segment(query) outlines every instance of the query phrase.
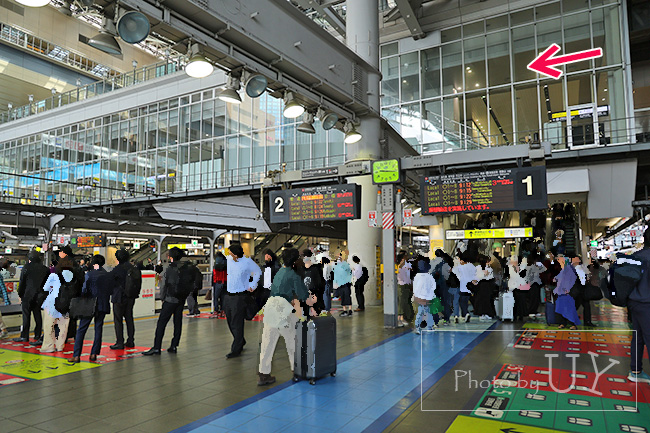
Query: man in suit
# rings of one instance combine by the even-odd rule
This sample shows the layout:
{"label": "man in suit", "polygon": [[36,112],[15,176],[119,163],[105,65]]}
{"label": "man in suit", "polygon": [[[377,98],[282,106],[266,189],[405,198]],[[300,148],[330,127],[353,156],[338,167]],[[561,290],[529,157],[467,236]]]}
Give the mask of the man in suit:
{"label": "man in suit", "polygon": [[[113,311],[116,339],[116,343],[109,347],[114,350],[120,350],[126,347],[130,348],[135,346],[134,339],[135,329],[134,325],[133,312],[135,302],[135,298],[128,297],[125,291],[127,275],[130,268],[134,265],[129,262],[129,252],[123,249],[119,249],[115,254],[118,264],[110,273],[109,279],[113,288],[112,300],[113,306]],[[127,338],[125,343],[124,336],[124,322],[126,322],[127,334]]]}
{"label": "man in suit", "polygon": [[29,342],[29,332],[31,323],[31,316],[33,315],[35,324],[34,331],[34,340],[38,341],[42,339],[42,323],[41,306],[38,301],[38,296],[39,292],[43,291],[43,287],[50,273],[48,268],[41,263],[40,253],[31,250],[27,257],[29,262],[22,269],[19,282],[18,290],[18,294],[21,299],[22,315],[22,329],[20,337],[14,339],[14,341],[21,342]]}

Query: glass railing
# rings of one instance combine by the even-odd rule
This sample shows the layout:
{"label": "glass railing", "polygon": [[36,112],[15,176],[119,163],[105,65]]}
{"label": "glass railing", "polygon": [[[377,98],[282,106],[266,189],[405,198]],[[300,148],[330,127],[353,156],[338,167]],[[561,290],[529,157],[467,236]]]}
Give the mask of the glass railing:
{"label": "glass railing", "polygon": [[543,130],[527,130],[488,135],[474,129],[471,134],[464,133],[465,128],[461,124],[430,113],[427,121],[423,125],[422,129],[423,141],[411,145],[421,154],[430,153],[442,153],[531,143],[550,142],[552,151],[573,150],[590,147],[622,145],[636,143],[650,143],[650,110],[637,110],[634,117],[610,119],[604,116],[598,119],[598,132],[593,134],[596,129],[594,123],[581,119],[572,120],[573,125],[569,128],[565,122],[558,122],[546,123]]}
{"label": "glass railing", "polygon": [[147,178],[145,183],[126,184],[121,187],[102,186],[92,180],[74,181],[73,170],[59,169],[66,179],[53,181],[52,174],[37,174],[3,173],[0,177],[0,202],[47,207],[71,207],[83,205],[100,205],[123,201],[162,197],[246,185],[259,185],[270,172],[299,170],[334,166],[344,164],[345,155],[330,155],[330,156],[290,162],[258,165],[238,169],[209,172],[197,171],[189,174],[173,173]]}
{"label": "glass railing", "polygon": [[166,61],[139,68],[129,72],[116,75],[88,85],[84,86],[59,94],[55,94],[51,97],[44,100],[32,102],[26,105],[8,110],[0,113],[0,124],[1,124],[24,118],[73,103],[85,100],[116,90],[131,86],[157,78],[175,73],[182,69],[180,63],[175,61]]}

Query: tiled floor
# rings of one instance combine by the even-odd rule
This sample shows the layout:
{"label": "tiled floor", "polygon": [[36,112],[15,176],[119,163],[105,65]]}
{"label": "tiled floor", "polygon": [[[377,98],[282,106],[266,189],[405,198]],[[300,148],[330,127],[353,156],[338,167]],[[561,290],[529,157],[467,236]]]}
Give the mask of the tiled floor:
{"label": "tiled floor", "polygon": [[[0,432],[24,431],[75,432],[227,432],[303,432],[307,430],[353,432],[443,432],[452,426],[473,426],[472,431],[482,431],[472,411],[487,391],[483,386],[506,365],[529,365],[541,367],[548,363],[542,350],[514,348],[521,334],[521,324],[482,322],[456,325],[418,336],[406,329],[388,330],[383,328],[383,313],[380,307],[368,307],[365,313],[337,319],[337,352],[339,360],[336,377],[322,379],[314,386],[292,382],[283,341],[279,342],[273,367],[277,382],[271,387],[256,386],[261,322],[246,322],[247,345],[242,357],[226,361],[231,339],[225,320],[185,317],[182,342],[176,355],[165,353],[158,357],[139,357],[106,364],[99,367],[41,380],[32,380],[0,387]],[[141,347],[152,343],[155,319],[137,321],[136,343]],[[552,368],[570,369],[569,360],[560,356]],[[578,370],[592,369],[589,357],[578,360]],[[611,374],[625,375],[628,367],[624,362],[612,369]],[[109,343],[114,328],[109,325],[104,331]],[[513,431],[530,432],[530,428],[516,425]],[[171,324],[167,331],[166,342],[171,338]]]}

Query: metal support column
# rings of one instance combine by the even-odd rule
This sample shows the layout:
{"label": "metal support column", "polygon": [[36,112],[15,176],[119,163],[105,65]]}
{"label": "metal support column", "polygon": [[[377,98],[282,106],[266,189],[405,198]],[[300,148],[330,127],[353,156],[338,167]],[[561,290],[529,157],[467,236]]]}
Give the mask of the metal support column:
{"label": "metal support column", "polygon": [[[384,316],[384,327],[397,328],[398,305],[397,302],[397,289],[395,269],[395,240],[394,229],[382,230],[382,258],[384,274],[383,284]],[[381,202],[381,213],[394,211],[394,185],[383,185],[381,193],[382,197]]]}

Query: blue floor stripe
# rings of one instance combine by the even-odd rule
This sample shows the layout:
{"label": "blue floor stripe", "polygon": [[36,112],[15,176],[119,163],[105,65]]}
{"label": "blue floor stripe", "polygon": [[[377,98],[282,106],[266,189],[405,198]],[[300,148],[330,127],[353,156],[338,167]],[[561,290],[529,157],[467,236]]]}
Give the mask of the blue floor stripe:
{"label": "blue floor stripe", "polygon": [[[416,401],[420,398],[421,393],[429,389],[486,336],[486,330],[493,328],[496,324],[481,323],[458,327],[456,332],[442,332],[426,333],[419,337],[406,331],[340,359],[337,368],[337,377],[321,379],[315,387],[303,382],[296,383],[289,381],[173,431],[178,433],[234,431],[263,433],[270,432],[302,431],[310,427],[323,431],[356,432],[365,431],[372,432],[379,431],[389,425]],[[422,382],[420,370],[425,378]],[[475,332],[461,332],[465,329]]]}
{"label": "blue floor stripe", "polygon": [[[270,389],[244,400],[191,423],[176,429],[171,433],[186,433],[236,411],[281,391],[295,383],[291,380],[284,383],[277,385]],[[383,340],[337,360],[337,365],[358,356],[404,335],[412,331],[409,327],[402,332],[398,333]]]}
{"label": "blue floor stripe", "polygon": [[371,433],[382,432],[400,416],[404,411],[403,407],[404,403],[409,402],[408,406],[410,406],[420,399],[422,394],[432,387],[475,347],[489,335],[489,331],[493,329],[497,326],[498,322],[495,322],[485,331],[479,335],[469,344],[451,358],[441,367],[423,381],[421,386],[419,385],[412,390],[404,399],[387,411],[368,427],[362,433]]}

